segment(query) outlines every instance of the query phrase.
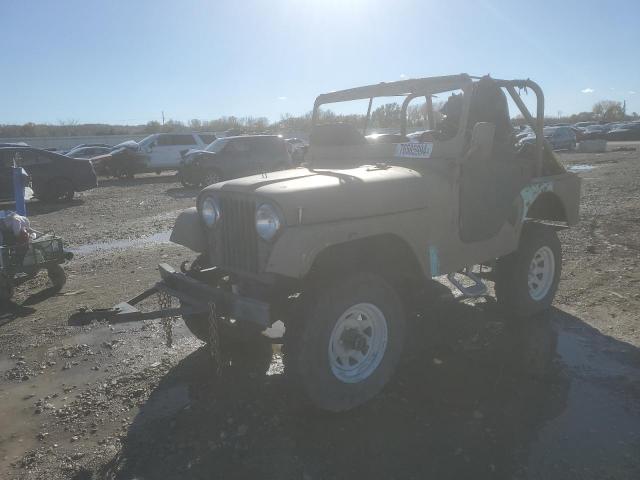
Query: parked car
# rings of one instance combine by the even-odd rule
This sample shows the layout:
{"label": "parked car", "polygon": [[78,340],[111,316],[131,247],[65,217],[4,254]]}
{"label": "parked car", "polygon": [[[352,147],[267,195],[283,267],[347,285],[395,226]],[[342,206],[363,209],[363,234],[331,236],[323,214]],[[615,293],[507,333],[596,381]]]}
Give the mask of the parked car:
{"label": "parked car", "polygon": [[594,121],[586,121],[582,122],[578,122],[573,125],[573,126],[577,128],[586,129],[591,126],[598,125],[598,123]]}
{"label": "parked car", "polygon": [[110,153],[113,147],[108,145],[101,144],[97,145],[86,145],[75,147],[66,153],[65,155],[72,158],[83,159],[89,159],[93,157]]}
{"label": "parked car", "polygon": [[308,144],[304,140],[297,138],[290,138],[285,140],[288,151],[294,164],[298,165],[302,163],[306,154],[308,150]]}
{"label": "parked car", "polygon": [[586,127],[585,131],[582,137],[582,140],[586,140],[605,139],[607,134],[610,129],[607,125],[593,125]]}
{"label": "parked car", "polygon": [[585,131],[585,129],[583,128],[572,126],[567,127],[570,128],[574,133],[576,137],[576,141],[579,141],[583,139]]}
{"label": "parked car", "polygon": [[433,141],[433,130],[421,130],[406,134],[406,137],[409,142],[419,143],[424,142],[429,142]]}
{"label": "parked car", "polygon": [[60,154],[31,147],[11,146],[9,147],[0,147],[0,190],[2,197],[12,199],[14,195],[12,177],[12,169],[13,165],[24,168],[30,177],[35,198],[45,201],[70,201],[76,192],[88,190],[97,187],[96,175],[92,165],[88,160],[70,158]]}
{"label": "parked car", "polygon": [[285,142],[281,137],[273,135],[247,135],[226,137],[215,140],[203,150],[189,152],[184,156],[179,172],[182,184],[189,187],[198,186],[207,186],[224,180],[242,177],[260,173],[286,169],[292,167],[292,161]]}
{"label": "parked car", "polygon": [[[0,151],[0,202],[13,202],[15,198],[14,193],[12,163],[5,167],[5,161],[2,161],[2,154]],[[25,190],[25,199],[32,197],[31,182],[31,178],[23,168],[23,174],[22,183]],[[3,207],[0,207],[0,211],[2,211]]]}
{"label": "parked car", "polygon": [[98,164],[99,173],[104,173],[120,177],[133,177],[136,173],[147,172],[154,172],[159,173],[164,170],[174,170],[180,168],[182,154],[190,150],[202,149],[215,140],[216,136],[212,133],[159,133],[150,135],[139,142],[129,141],[116,145],[109,154],[111,158],[98,158]]}
{"label": "parked car", "polygon": [[[59,153],[66,155],[72,152],[72,151],[86,147],[105,147],[110,149],[113,148],[112,145],[101,143],[84,143],[76,145],[70,149],[62,151],[57,151]],[[55,151],[57,150],[55,149],[46,149],[51,151]]]}
{"label": "parked car", "polygon": [[[574,150],[576,147],[576,136],[573,130],[569,127],[562,126],[560,127],[552,126],[554,127],[545,127],[543,131],[544,136],[550,144],[553,150]],[[535,144],[536,138],[535,133],[520,140],[520,144]]]}
{"label": "parked car", "polygon": [[606,140],[617,141],[625,141],[640,140],[640,122],[634,122],[620,125],[609,131],[606,135]]}

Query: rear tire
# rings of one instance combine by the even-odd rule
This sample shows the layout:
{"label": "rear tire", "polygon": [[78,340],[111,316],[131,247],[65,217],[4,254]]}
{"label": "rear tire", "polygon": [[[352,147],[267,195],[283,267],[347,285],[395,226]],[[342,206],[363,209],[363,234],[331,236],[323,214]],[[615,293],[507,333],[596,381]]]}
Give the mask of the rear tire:
{"label": "rear tire", "polygon": [[285,373],[304,394],[313,405],[321,409],[334,412],[346,411],[365,403],[379,393],[388,382],[400,359],[404,345],[405,315],[403,304],[393,288],[379,275],[368,273],[359,273],[318,290],[313,299],[306,299],[301,315],[293,315],[291,321],[286,324],[284,352]]}
{"label": "rear tire", "polygon": [[193,176],[187,169],[187,172],[183,169],[178,172],[179,176],[180,182],[184,188],[194,188],[199,186],[199,182],[193,178]]}
{"label": "rear tire", "polygon": [[518,251],[499,259],[496,264],[495,281],[495,290],[498,304],[520,317],[526,317],[534,315],[547,309],[551,306],[557,290],[561,272],[562,257],[561,246],[555,230],[549,226],[533,223],[524,225]]}
{"label": "rear tire", "polygon": [[66,282],[66,274],[62,266],[57,264],[47,268],[48,277],[52,283],[55,290],[59,290],[62,289]]}
{"label": "rear tire", "polygon": [[133,179],[134,177],[134,173],[130,169],[125,167],[120,167],[122,168],[117,168],[114,172],[114,176],[119,179]]}
{"label": "rear tire", "polygon": [[44,186],[44,192],[39,195],[40,199],[47,202],[70,201],[73,199],[75,193],[73,185],[69,179],[63,178],[54,178],[49,183]]}

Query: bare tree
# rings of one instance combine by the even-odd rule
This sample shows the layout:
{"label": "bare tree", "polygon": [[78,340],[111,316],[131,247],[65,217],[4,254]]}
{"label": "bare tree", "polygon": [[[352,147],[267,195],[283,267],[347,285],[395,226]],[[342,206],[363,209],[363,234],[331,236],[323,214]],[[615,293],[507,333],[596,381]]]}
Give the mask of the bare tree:
{"label": "bare tree", "polygon": [[624,119],[624,109],[622,103],[620,102],[609,100],[603,100],[596,103],[593,107],[593,111],[594,115],[602,121],[607,122],[615,121]]}
{"label": "bare tree", "polygon": [[371,121],[372,126],[375,126],[383,128],[390,128],[399,124],[401,109],[400,105],[396,103],[388,103],[377,108],[372,112]]}

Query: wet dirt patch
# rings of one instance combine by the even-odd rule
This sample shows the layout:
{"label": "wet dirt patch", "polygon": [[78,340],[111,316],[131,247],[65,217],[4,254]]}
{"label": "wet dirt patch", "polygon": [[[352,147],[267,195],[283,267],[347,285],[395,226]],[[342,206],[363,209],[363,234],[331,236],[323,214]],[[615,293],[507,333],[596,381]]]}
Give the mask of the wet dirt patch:
{"label": "wet dirt patch", "polygon": [[82,245],[69,249],[74,255],[83,256],[99,253],[104,253],[116,250],[122,250],[134,248],[142,248],[160,244],[168,244],[171,233],[170,229],[162,232],[139,238],[114,240],[105,242],[99,242]]}
{"label": "wet dirt patch", "polygon": [[567,167],[567,170],[573,172],[588,172],[596,168],[594,165],[582,164],[577,164],[575,165],[571,165]]}

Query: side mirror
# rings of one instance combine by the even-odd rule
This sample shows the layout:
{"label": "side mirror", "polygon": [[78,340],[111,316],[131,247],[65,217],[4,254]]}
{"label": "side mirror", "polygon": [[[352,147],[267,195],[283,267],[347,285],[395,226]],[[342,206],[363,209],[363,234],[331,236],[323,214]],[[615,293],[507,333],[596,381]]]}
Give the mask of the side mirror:
{"label": "side mirror", "polygon": [[491,154],[493,147],[495,132],[495,124],[487,122],[478,122],[473,126],[471,142],[469,153],[474,159],[479,159],[486,160]]}

